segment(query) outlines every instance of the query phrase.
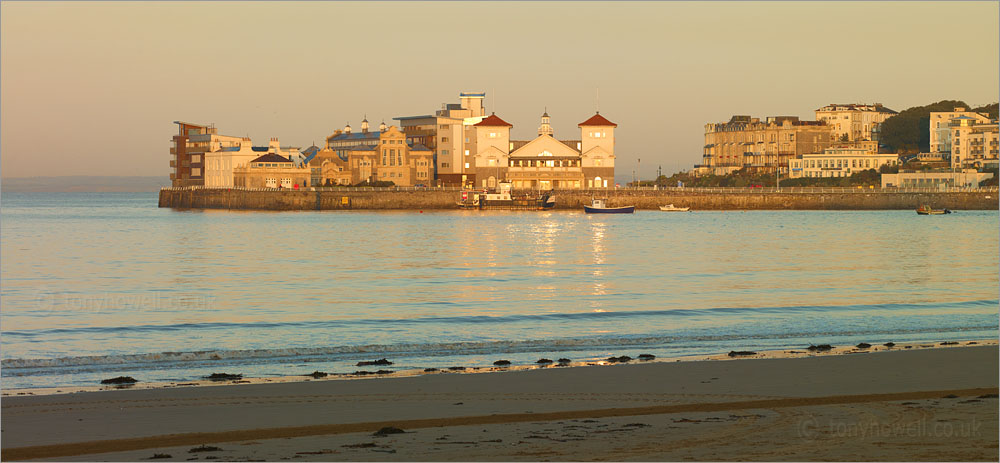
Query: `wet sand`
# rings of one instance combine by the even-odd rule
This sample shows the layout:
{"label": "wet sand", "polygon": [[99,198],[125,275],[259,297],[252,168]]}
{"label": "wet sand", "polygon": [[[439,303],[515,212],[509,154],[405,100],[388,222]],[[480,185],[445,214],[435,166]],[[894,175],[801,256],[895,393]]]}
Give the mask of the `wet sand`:
{"label": "wet sand", "polygon": [[[997,420],[998,348],[994,345],[960,345],[952,348],[886,349],[863,355],[825,355],[721,361],[675,362],[537,369],[485,374],[437,374],[385,379],[127,390],[3,398],[3,459],[115,460],[132,461],[168,453],[171,460],[285,460],[662,460],[667,459],[846,460],[998,460]],[[377,437],[370,434],[384,426],[396,426],[408,432]],[[223,450],[188,453],[203,443]],[[850,348],[836,353],[845,354],[871,350]]]}

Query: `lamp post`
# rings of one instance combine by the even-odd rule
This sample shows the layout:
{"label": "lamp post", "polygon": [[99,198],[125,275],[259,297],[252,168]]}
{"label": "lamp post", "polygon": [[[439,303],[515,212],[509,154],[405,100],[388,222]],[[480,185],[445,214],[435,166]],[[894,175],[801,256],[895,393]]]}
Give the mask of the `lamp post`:
{"label": "lamp post", "polygon": [[641,159],[637,158],[636,180],[637,182],[637,190],[641,183],[641,178],[640,167]]}

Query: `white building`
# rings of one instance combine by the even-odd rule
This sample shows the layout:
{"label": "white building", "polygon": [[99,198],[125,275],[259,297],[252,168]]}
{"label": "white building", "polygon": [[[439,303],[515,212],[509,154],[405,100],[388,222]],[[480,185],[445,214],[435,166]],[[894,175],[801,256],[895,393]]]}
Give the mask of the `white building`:
{"label": "white building", "polygon": [[848,177],[858,172],[871,169],[878,170],[884,165],[898,165],[898,158],[896,154],[878,154],[864,148],[827,148],[823,153],[805,154],[789,161],[790,178],[808,177],[812,178],[827,177]]}
{"label": "white building", "polygon": [[895,174],[883,174],[881,178],[882,188],[932,188],[963,187],[978,188],[982,182],[993,177],[993,173],[981,173],[973,169],[966,169],[956,172],[902,172]]}
{"label": "white building", "polygon": [[816,120],[825,122],[833,129],[836,141],[859,141],[872,140],[872,134],[884,120],[899,113],[885,107],[881,104],[877,103],[872,105],[856,104],[831,104],[815,110]]}

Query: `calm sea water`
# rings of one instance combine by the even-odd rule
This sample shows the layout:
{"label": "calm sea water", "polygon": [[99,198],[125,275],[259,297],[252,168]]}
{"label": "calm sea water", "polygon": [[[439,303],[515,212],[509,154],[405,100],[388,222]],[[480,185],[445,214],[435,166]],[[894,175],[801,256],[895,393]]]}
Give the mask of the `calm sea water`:
{"label": "calm sea water", "polygon": [[491,365],[498,357],[529,364],[540,357],[583,359],[644,353],[669,356],[724,352],[733,349],[799,348],[809,344],[993,338],[998,335],[998,211],[962,211],[946,216],[919,216],[911,211],[640,212],[634,215],[597,216],[574,212],[278,212],[182,211],[156,208],[157,194],[8,194],[2,196],[2,310],[0,316],[3,388],[92,385],[102,378],[127,374],[142,380],[188,380],[220,371],[256,376],[293,375],[315,371],[353,372],[357,361],[388,357],[399,368]]}

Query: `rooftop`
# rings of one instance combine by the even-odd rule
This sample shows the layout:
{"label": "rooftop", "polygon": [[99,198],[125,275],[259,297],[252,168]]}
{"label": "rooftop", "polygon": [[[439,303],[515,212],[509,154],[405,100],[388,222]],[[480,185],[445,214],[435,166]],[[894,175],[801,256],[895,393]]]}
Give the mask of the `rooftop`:
{"label": "rooftop", "polygon": [[617,127],[617,124],[612,122],[608,120],[602,116],[598,112],[587,120],[577,125],[580,127],[587,126],[606,126]]}
{"label": "rooftop", "polygon": [[474,126],[499,126],[514,127],[494,114],[491,115],[482,120],[481,122],[474,124]]}
{"label": "rooftop", "polygon": [[268,153],[257,158],[250,162],[255,163],[288,163],[293,162],[289,159],[284,157],[277,154],[272,153]]}

